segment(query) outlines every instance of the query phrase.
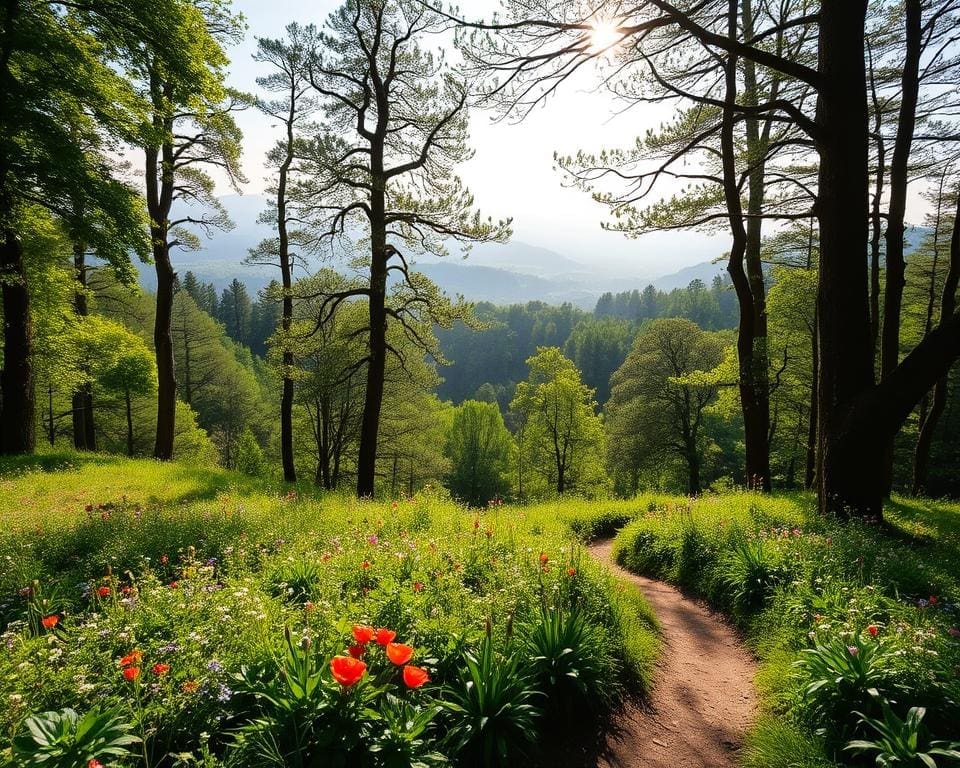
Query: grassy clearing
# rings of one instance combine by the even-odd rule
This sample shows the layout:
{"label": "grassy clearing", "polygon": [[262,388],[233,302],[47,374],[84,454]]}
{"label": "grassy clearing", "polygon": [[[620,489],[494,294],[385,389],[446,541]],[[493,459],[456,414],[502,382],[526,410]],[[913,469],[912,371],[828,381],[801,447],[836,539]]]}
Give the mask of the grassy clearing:
{"label": "grassy clearing", "polygon": [[[320,683],[311,722],[342,724],[349,701],[388,696],[375,707],[358,707],[349,723],[371,766],[392,748],[379,743],[390,729],[368,711],[429,714],[426,730],[403,743],[419,760],[434,749],[466,764],[478,756],[476,739],[454,742],[444,733],[472,733],[450,704],[463,689],[465,651],[481,655],[488,642],[498,660],[487,675],[517,659],[524,689],[533,691],[536,738],[599,714],[628,688],[648,685],[657,649],[656,621],[637,590],[625,589],[584,553],[577,533],[604,526],[609,509],[575,504],[493,508],[478,515],[429,492],[401,502],[366,502],[270,487],[230,473],[145,461],[64,455],[2,466],[0,486],[0,638],[6,650],[0,664],[0,756],[29,715],[70,706],[83,713],[95,704],[117,707],[143,741],[142,755],[119,760],[116,765],[178,765],[189,759],[234,765],[270,764],[253,736],[238,746],[235,734],[273,716],[270,740],[282,745],[295,727],[267,710],[261,690],[269,670],[289,663],[314,672]],[[345,697],[330,677],[327,660],[346,651],[354,624],[388,627],[415,650],[413,663],[428,671],[432,681],[421,690],[405,690],[392,666],[372,651],[368,675]],[[573,712],[552,712],[542,695],[572,680]],[[578,650],[574,655],[557,653],[557,670],[543,671],[544,647],[554,641],[545,626]],[[534,753],[523,737],[509,743],[511,761]],[[284,628],[305,641],[285,646]],[[131,666],[139,670],[134,681],[124,677]]]}
{"label": "grassy clearing", "polygon": [[768,497],[743,493],[699,499],[651,499],[646,510],[623,528],[615,543],[616,560],[631,570],[667,580],[704,597],[734,617],[763,663],[757,681],[766,710],[747,747],[745,765],[769,768],[816,768],[830,764],[873,765],[873,755],[858,757],[842,748],[853,738],[871,738],[876,734],[852,711],[857,710],[879,722],[884,709],[867,691],[873,687],[894,703],[893,712],[902,719],[911,705],[929,709],[919,739],[921,746],[930,738],[957,739],[960,705],[960,504],[897,499],[887,507],[887,525],[841,524],[816,516],[812,497],[803,494]]}

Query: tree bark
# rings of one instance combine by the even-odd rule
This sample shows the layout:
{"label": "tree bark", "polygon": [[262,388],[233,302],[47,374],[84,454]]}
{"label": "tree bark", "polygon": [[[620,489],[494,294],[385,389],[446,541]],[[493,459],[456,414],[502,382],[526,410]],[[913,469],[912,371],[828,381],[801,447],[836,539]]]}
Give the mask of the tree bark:
{"label": "tree bark", "polygon": [[134,455],[134,436],[132,415],[131,398],[129,386],[125,391],[125,404],[127,428],[127,455],[132,458]]}
{"label": "tree bark", "polygon": [[[78,450],[96,451],[96,443],[91,382],[85,382],[72,395],[72,422],[74,446]],[[75,240],[73,248],[74,267],[77,289],[74,294],[74,311],[78,317],[87,317],[89,313],[86,291],[87,285],[87,268],[85,262],[85,245],[81,242]]]}
{"label": "tree bark", "polygon": [[[890,172],[890,200],[887,220],[886,241],[886,275],[881,346],[880,380],[886,379],[898,365],[900,354],[900,335],[902,303],[905,280],[904,238],[905,224],[904,220],[908,186],[908,166],[914,132],[919,91],[919,68],[922,51],[922,0],[905,0],[906,47],[901,79],[901,100]],[[882,470],[882,487],[885,497],[890,495],[893,479],[893,438],[884,447]]]}
{"label": "tree bark", "polygon": [[[32,453],[35,448],[35,407],[34,374],[32,357],[33,343],[33,329],[22,242],[16,232],[11,227],[3,227],[3,241],[0,245],[0,280],[2,284],[4,365],[0,377],[0,454],[13,454]],[[3,206],[7,211],[13,206]]]}
{"label": "tree bark", "polygon": [[281,456],[284,481],[296,482],[294,455],[292,415],[294,400],[294,382],[292,375],[294,356],[290,346],[289,335],[293,317],[292,274],[287,223],[286,201],[288,176],[294,157],[294,124],[296,105],[296,87],[293,86],[290,95],[290,107],[286,124],[287,132],[286,154],[279,170],[277,200],[278,252],[283,292],[281,326],[283,333],[281,416]]}
{"label": "tree bark", "polygon": [[820,158],[817,212],[820,225],[820,257],[817,304],[819,359],[818,402],[818,450],[817,473],[820,511],[846,518],[848,514],[882,516],[882,486],[878,473],[883,447],[871,444],[855,421],[854,405],[873,385],[867,265],[865,246],[868,241],[868,118],[866,101],[865,40],[866,0],[844,0],[820,4],[819,71],[821,79],[818,95],[815,139]]}

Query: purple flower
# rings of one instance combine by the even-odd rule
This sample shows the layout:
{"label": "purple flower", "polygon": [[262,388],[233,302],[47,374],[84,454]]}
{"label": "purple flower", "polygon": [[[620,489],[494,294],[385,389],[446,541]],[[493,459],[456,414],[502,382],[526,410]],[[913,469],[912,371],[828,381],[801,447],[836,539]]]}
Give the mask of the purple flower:
{"label": "purple flower", "polygon": [[367,540],[370,545],[373,546],[377,546],[378,542],[378,537],[374,534],[375,535],[370,535]]}
{"label": "purple flower", "polygon": [[221,663],[215,659],[208,662],[207,666],[208,670],[215,673],[219,673],[223,671],[223,667]]}

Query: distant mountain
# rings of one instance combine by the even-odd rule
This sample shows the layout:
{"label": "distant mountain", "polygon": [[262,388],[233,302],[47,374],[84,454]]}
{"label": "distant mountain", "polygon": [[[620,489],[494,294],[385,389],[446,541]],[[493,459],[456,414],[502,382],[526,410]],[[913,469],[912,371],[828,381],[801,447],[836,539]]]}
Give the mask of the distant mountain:
{"label": "distant mountain", "polygon": [[724,263],[704,262],[681,269],[674,273],[656,279],[650,282],[655,288],[667,292],[677,288],[686,288],[692,280],[700,279],[707,287],[711,284],[715,276],[726,274]]}
{"label": "distant mountain", "polygon": [[[447,257],[421,256],[415,258],[416,268],[427,275],[450,295],[462,295],[469,300],[502,304],[535,301],[558,303],[568,302],[591,310],[601,294],[644,287],[650,281],[614,271],[608,265],[583,263],[552,250],[518,241],[505,244],[482,244],[473,248],[465,260],[455,246]],[[200,251],[175,253],[173,261],[179,275],[192,271],[201,281],[213,283],[219,292],[235,278],[245,283],[250,293],[255,293],[279,276],[274,267],[246,265],[242,262],[261,240],[273,236],[272,226],[257,220],[268,204],[264,195],[232,195],[219,198],[236,226],[230,231],[213,233],[210,239],[202,238]],[[722,268],[707,263],[694,266],[657,280],[653,284],[668,290],[673,287],[685,287],[692,279],[699,278],[708,283]],[[156,280],[152,265],[140,265],[140,282],[148,291],[156,288]]]}

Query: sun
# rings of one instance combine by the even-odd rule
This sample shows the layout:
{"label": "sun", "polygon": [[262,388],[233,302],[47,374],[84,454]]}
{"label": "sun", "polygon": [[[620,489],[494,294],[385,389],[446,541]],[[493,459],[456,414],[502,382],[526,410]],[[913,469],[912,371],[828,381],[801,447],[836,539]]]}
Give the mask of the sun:
{"label": "sun", "polygon": [[589,51],[594,54],[602,52],[617,45],[623,39],[624,35],[615,21],[598,21],[592,23],[590,31],[588,32],[589,42]]}

